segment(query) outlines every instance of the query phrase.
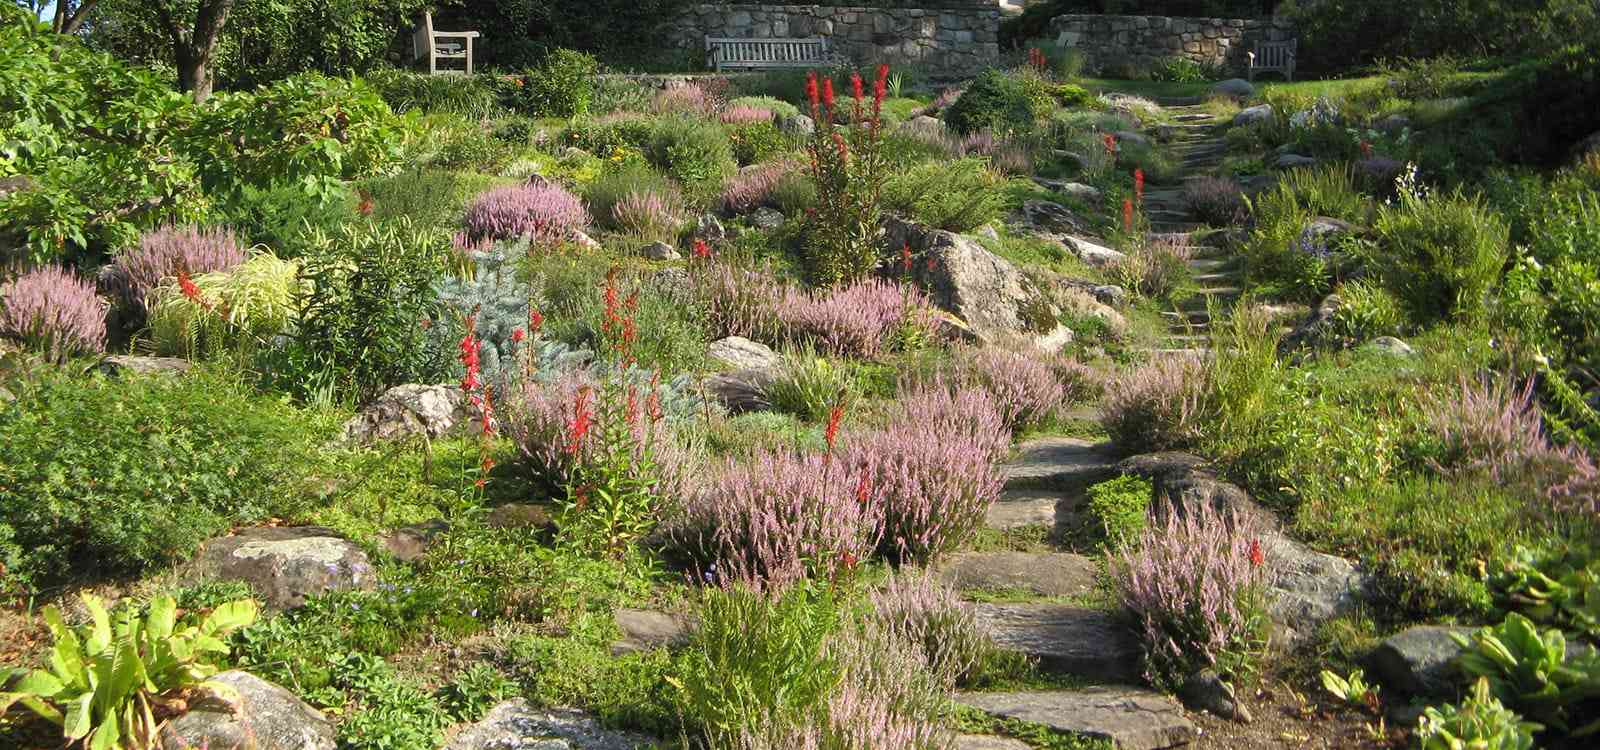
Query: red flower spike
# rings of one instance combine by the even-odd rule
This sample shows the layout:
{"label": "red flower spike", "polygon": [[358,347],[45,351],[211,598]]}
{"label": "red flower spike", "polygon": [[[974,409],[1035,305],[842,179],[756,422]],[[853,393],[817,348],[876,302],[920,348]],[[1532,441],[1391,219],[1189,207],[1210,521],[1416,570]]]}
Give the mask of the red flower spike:
{"label": "red flower spike", "polygon": [[702,239],[696,238],[693,243],[693,257],[701,259],[709,259],[711,255],[711,250],[709,245]]}
{"label": "red flower spike", "polygon": [[815,71],[810,71],[807,75],[805,92],[814,113],[819,107],[819,95],[817,75]]}
{"label": "red flower spike", "polygon": [[511,337],[512,343],[519,344],[525,340],[526,334],[524,330],[519,328],[513,330]]}
{"label": "red flower spike", "polygon": [[886,64],[880,64],[874,83],[874,102],[873,106],[875,115],[881,111],[881,106],[887,92],[887,80],[890,67]]}
{"label": "red flower spike", "polygon": [[195,283],[191,279],[186,271],[179,269],[177,278],[181,294],[192,301],[203,306],[205,304],[200,291]]}
{"label": "red flower spike", "polygon": [[1259,539],[1252,539],[1250,544],[1249,557],[1252,566],[1257,567],[1264,565],[1264,556]]}
{"label": "red flower spike", "polygon": [[539,311],[530,308],[529,319],[529,325],[528,329],[530,333],[536,336],[542,328],[543,320],[543,316]]}
{"label": "red flower spike", "polygon": [[832,78],[830,77],[823,80],[822,101],[824,105],[829,111],[830,115],[834,107],[835,100],[835,96]]}
{"label": "red flower spike", "polygon": [[1103,137],[1103,142],[1107,155],[1115,158],[1117,147],[1117,140],[1115,135],[1107,133]]}
{"label": "red flower spike", "polygon": [[871,478],[869,473],[864,470],[858,483],[855,494],[859,504],[864,506],[868,504],[871,494]]}
{"label": "red flower spike", "polygon": [[912,272],[913,266],[913,259],[909,243],[905,243],[901,250],[901,261],[903,272],[908,275]]}
{"label": "red flower spike", "polygon": [[592,416],[590,409],[590,402],[593,394],[592,388],[585,386],[578,391],[575,398],[574,415],[568,430],[568,442],[565,450],[569,455],[576,456],[579,452],[591,426]]}
{"label": "red flower spike", "polygon": [[852,92],[853,99],[858,103],[862,101],[864,97],[863,86],[863,81],[858,73],[853,72],[851,76]]}
{"label": "red flower spike", "polygon": [[1133,230],[1133,201],[1130,199],[1125,199],[1122,208],[1124,231],[1131,233]]}
{"label": "red flower spike", "polygon": [[1138,202],[1142,204],[1145,184],[1145,175],[1142,168],[1136,168],[1134,172],[1134,185],[1135,197]]}
{"label": "red flower spike", "polygon": [[825,438],[828,454],[832,455],[836,442],[837,435],[844,412],[844,405],[840,403],[833,406],[830,410],[827,425],[825,429]]}

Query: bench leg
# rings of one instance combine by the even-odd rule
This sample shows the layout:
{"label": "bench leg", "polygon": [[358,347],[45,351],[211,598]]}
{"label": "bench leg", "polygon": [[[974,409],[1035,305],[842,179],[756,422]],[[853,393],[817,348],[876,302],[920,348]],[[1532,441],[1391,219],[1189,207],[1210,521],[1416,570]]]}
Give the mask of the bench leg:
{"label": "bench leg", "polygon": [[470,77],[473,73],[473,37],[466,37],[466,75]]}

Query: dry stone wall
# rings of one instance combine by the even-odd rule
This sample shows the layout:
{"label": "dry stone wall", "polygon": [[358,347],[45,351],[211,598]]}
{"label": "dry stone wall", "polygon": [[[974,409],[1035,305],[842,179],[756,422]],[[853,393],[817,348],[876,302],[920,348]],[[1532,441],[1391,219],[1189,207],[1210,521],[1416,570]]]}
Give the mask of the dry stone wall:
{"label": "dry stone wall", "polygon": [[1277,41],[1292,38],[1295,32],[1287,21],[1271,19],[1239,19],[1072,14],[1055,17],[1050,24],[1051,32],[1059,46],[1080,51],[1093,68],[1121,74],[1126,69],[1149,69],[1166,58],[1181,57],[1236,73],[1244,72],[1246,64],[1245,55],[1258,40]]}
{"label": "dry stone wall", "polygon": [[829,39],[829,50],[854,64],[863,65],[885,62],[894,65],[914,65],[931,76],[966,76],[999,62],[999,5],[991,1],[967,0],[943,3],[931,8],[792,5],[704,4],[691,6],[667,26],[666,35],[672,47],[703,52],[705,36],[744,38],[801,38],[821,36]]}

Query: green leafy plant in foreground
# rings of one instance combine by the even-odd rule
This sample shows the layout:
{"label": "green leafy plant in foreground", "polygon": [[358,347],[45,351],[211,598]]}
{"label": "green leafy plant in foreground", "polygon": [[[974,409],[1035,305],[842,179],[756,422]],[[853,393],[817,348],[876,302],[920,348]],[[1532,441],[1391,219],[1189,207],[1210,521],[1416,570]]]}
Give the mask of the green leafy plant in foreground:
{"label": "green leafy plant in foreground", "polygon": [[1506,610],[1520,612],[1533,620],[1584,633],[1592,638],[1600,637],[1600,557],[1589,547],[1576,545],[1541,556],[1519,545],[1490,577],[1488,583],[1499,605]]}
{"label": "green leafy plant in foreground", "polygon": [[1417,733],[1422,750],[1530,750],[1534,745],[1532,733],[1543,728],[1536,724],[1522,721],[1519,715],[1503,706],[1501,702],[1492,696],[1487,679],[1480,678],[1469,697],[1459,705],[1447,705],[1441,708],[1427,707],[1419,722]]}
{"label": "green leafy plant in foreground", "polygon": [[224,603],[195,624],[179,628],[176,602],[170,595],[155,598],[144,615],[132,606],[125,606],[117,613],[115,623],[100,598],[86,593],[81,597],[92,618],[90,625],[68,628],[56,606],[45,607],[42,614],[55,638],[48,669],[16,670],[6,678],[6,692],[0,692],[0,713],[19,703],[62,728],[64,738],[95,750],[123,747],[144,748],[154,744],[160,725],[158,715],[169,711],[169,701],[190,690],[209,692],[227,702],[231,688],[204,681],[218,671],[210,655],[226,655],[230,649],[222,637],[255,621],[258,606],[249,599]]}
{"label": "green leafy plant in foreground", "polygon": [[[1534,623],[1522,615],[1511,613],[1500,626],[1482,628],[1471,639],[1453,633],[1451,637],[1468,650],[1459,657],[1460,669],[1470,677],[1484,678],[1495,697],[1556,729],[1568,730],[1567,717],[1582,715],[1568,709],[1585,700],[1600,697],[1600,656],[1592,649],[1574,659],[1568,659],[1566,639],[1559,630],[1552,629],[1539,633]],[[1584,736],[1600,730],[1600,719],[1570,731],[1571,736]]]}
{"label": "green leafy plant in foreground", "polygon": [[1363,669],[1355,669],[1346,678],[1330,670],[1323,670],[1320,674],[1321,683],[1326,691],[1348,704],[1359,707],[1377,707],[1379,688],[1375,685],[1370,685],[1365,681]]}

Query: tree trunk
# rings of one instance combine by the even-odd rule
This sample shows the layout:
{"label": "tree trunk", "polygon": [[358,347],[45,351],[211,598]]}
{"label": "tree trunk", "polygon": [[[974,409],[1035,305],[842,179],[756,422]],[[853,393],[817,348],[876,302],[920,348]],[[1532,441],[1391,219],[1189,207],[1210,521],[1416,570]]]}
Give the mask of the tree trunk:
{"label": "tree trunk", "polygon": [[196,51],[185,45],[176,49],[176,65],[178,77],[178,86],[181,91],[189,92],[197,103],[202,103],[212,94],[213,82],[207,59],[196,54]]}
{"label": "tree trunk", "polygon": [[72,34],[78,31],[87,19],[91,10],[98,4],[99,0],[82,0],[75,6],[68,0],[58,0],[52,24],[52,28],[55,32],[63,34]]}
{"label": "tree trunk", "polygon": [[201,0],[192,30],[179,23],[166,2],[159,2],[155,6],[172,40],[180,90],[190,92],[197,103],[203,103],[212,93],[214,80],[211,67],[212,57],[234,0]]}

